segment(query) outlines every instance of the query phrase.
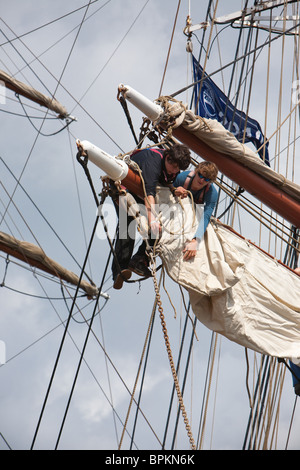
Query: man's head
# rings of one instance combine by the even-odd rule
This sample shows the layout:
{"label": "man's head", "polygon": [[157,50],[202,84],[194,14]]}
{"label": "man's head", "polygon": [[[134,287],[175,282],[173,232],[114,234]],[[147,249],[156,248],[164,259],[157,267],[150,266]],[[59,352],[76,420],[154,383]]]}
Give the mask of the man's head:
{"label": "man's head", "polygon": [[191,156],[190,151],[188,147],[182,144],[175,144],[164,152],[165,167],[168,174],[175,174],[182,170],[186,170],[191,162]]}

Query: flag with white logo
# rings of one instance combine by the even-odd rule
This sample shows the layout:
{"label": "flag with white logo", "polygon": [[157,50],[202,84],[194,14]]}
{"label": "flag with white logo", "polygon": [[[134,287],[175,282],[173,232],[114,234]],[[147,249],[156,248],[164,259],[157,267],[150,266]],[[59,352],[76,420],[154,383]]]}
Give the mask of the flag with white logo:
{"label": "flag with white logo", "polygon": [[[193,67],[194,73],[195,89],[195,102],[198,115],[207,118],[217,120],[236,137],[239,142],[252,142],[258,151],[259,155],[269,167],[268,142],[263,146],[265,140],[260,125],[256,120],[252,119],[243,112],[236,109],[234,105],[230,102],[228,98],[207,75],[204,71],[193,55]],[[201,85],[202,74],[204,78]]]}

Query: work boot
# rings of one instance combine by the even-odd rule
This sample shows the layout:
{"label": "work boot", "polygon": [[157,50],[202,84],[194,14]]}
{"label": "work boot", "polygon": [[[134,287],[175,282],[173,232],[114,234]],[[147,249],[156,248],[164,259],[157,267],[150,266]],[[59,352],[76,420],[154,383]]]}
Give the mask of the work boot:
{"label": "work boot", "polygon": [[118,272],[117,276],[114,281],[113,287],[118,290],[122,288],[123,286],[123,282],[129,280],[131,277],[132,273],[130,269],[124,269],[119,273]]}
{"label": "work boot", "polygon": [[138,275],[146,278],[151,277],[151,272],[148,267],[148,263],[146,259],[145,258],[138,255],[134,255],[130,261],[128,267],[131,271]]}

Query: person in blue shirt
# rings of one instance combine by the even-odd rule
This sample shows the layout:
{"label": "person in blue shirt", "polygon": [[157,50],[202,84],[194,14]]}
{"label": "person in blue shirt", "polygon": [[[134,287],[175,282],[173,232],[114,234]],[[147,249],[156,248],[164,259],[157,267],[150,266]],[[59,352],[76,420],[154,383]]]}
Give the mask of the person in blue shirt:
{"label": "person in blue shirt", "polygon": [[201,240],[205,232],[217,202],[218,194],[216,189],[212,183],[216,180],[218,172],[218,168],[213,162],[203,161],[198,165],[194,171],[183,171],[177,175],[173,183],[174,191],[174,195],[181,198],[189,197],[188,196],[191,192],[195,204],[204,204],[204,221],[200,222],[193,239],[185,245],[183,260],[189,260],[195,257],[197,250],[198,244]]}

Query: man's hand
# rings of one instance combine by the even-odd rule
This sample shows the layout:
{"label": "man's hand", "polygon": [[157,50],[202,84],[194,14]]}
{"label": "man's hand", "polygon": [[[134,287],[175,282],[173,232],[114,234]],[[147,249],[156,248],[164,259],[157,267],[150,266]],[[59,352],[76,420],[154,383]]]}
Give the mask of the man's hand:
{"label": "man's hand", "polygon": [[180,186],[174,189],[174,195],[181,198],[182,199],[188,196],[188,191],[184,188]]}
{"label": "man's hand", "polygon": [[150,223],[151,237],[152,238],[157,238],[160,234],[161,230],[161,226],[159,222],[155,220],[154,220]]}
{"label": "man's hand", "polygon": [[191,259],[195,257],[196,255],[198,244],[197,240],[195,239],[191,240],[193,241],[188,242],[183,250],[184,255],[183,258],[186,261]]}

